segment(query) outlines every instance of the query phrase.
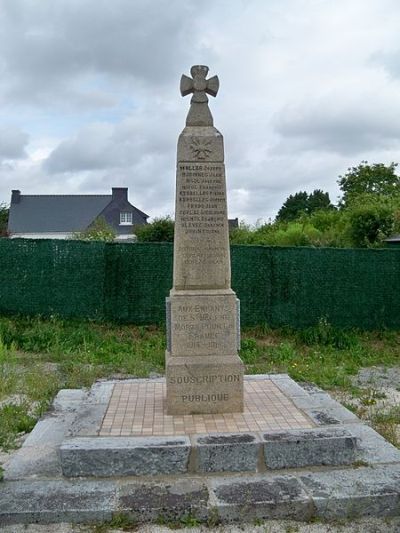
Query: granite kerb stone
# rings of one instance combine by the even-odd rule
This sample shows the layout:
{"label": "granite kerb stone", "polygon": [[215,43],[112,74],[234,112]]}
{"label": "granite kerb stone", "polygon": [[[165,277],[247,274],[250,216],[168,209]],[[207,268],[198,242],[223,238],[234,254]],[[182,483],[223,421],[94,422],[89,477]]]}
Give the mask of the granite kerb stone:
{"label": "granite kerb stone", "polygon": [[255,433],[216,433],[208,435],[192,435],[193,455],[192,463],[195,472],[203,473],[216,472],[233,472],[248,471],[257,472],[259,454],[261,446],[261,440],[259,435]]}
{"label": "granite kerb stone", "polygon": [[367,467],[350,469],[308,473],[299,476],[306,489],[313,501],[317,517],[326,520],[332,520],[346,518],[357,518],[367,516],[382,517],[400,515],[400,465],[387,465],[383,466]]}
{"label": "granite kerb stone", "polygon": [[188,478],[186,479],[176,479],[170,482],[132,482],[128,481],[120,483],[118,490],[118,498],[117,505],[118,511],[136,521],[143,522],[159,520],[171,521],[181,519],[186,516],[190,516],[202,521],[208,519],[209,507],[209,489],[207,483],[203,480]]}
{"label": "granite kerb stone", "polygon": [[91,476],[107,477],[112,476],[130,476],[180,474],[187,473],[190,450],[190,441],[188,437],[79,437],[65,440],[60,447],[60,458],[63,474],[68,477]]}
{"label": "granite kerb stone", "polygon": [[353,413],[344,407],[340,406],[338,407],[328,407],[304,408],[302,410],[316,425],[321,426],[327,425],[348,424],[362,423],[360,419]]}
{"label": "granite kerb stone", "polygon": [[311,519],[314,513],[313,501],[298,478],[291,475],[260,476],[232,478],[225,479],[221,478],[211,479],[210,484],[212,494],[221,522],[246,521],[257,519],[289,519],[306,521]]}
{"label": "granite kerb stone", "polygon": [[111,481],[72,481],[61,480],[29,481],[23,481],[7,482],[0,484],[0,525],[41,523],[46,524],[66,522],[79,523],[100,523],[111,519],[116,507],[116,484]]}
{"label": "granite kerb stone", "polygon": [[322,428],[317,428],[264,433],[263,438],[264,455],[266,467],[271,469],[300,468],[310,466],[330,466],[349,465],[355,462],[357,454],[358,439],[349,431],[341,427],[334,427]]}
{"label": "granite kerb stone", "polygon": [[372,465],[396,463],[400,465],[400,450],[387,441],[371,427],[361,423],[349,424],[345,426],[358,440],[357,460],[365,462]]}

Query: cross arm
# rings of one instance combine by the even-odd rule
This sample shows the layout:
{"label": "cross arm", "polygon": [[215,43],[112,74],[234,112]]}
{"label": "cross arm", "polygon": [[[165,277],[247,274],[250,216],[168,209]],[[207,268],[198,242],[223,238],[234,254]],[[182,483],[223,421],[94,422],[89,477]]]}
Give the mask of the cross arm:
{"label": "cross arm", "polygon": [[180,83],[180,91],[182,96],[185,96],[193,92],[193,79],[185,75],[182,75]]}
{"label": "cross arm", "polygon": [[205,90],[207,93],[214,97],[216,97],[217,94],[219,89],[219,81],[218,76],[214,76],[207,80],[207,86]]}

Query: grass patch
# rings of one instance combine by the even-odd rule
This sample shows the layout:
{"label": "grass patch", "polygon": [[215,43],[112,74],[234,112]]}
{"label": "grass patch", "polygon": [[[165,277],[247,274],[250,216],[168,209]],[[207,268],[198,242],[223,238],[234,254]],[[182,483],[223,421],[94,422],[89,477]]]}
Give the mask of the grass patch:
{"label": "grass patch", "polygon": [[7,451],[15,447],[16,443],[16,439],[19,434],[30,432],[33,428],[36,422],[36,417],[29,415],[31,408],[29,402],[24,402],[21,404],[7,404],[0,408],[0,446],[3,450]]}
{"label": "grass patch", "polygon": [[139,528],[136,522],[124,513],[116,513],[111,520],[98,525],[94,525],[92,528],[93,533],[106,533],[111,530],[116,529],[128,532],[135,531]]}
{"label": "grass patch", "polygon": [[377,431],[387,440],[397,447],[400,447],[400,405],[393,407],[387,411],[379,412],[375,412],[371,417],[371,424],[374,428]]}
{"label": "grass patch", "polygon": [[[11,447],[20,432],[29,430],[34,422],[48,407],[59,389],[90,387],[96,379],[117,376],[130,376],[145,377],[152,373],[164,373],[165,339],[164,328],[121,325],[53,318],[0,317],[0,447]],[[338,389],[361,395],[351,384],[351,377],[363,367],[376,365],[389,367],[399,365],[400,359],[400,332],[390,331],[366,332],[338,330],[322,319],[314,328],[296,331],[285,328],[278,330],[263,326],[245,329],[242,333],[241,350],[240,354],[250,374],[285,372],[297,381],[312,382],[325,389]],[[15,395],[25,400],[13,406],[15,417],[1,402]],[[380,398],[372,394],[366,396],[364,391],[362,401],[368,406]],[[375,422],[385,431],[387,419]]]}

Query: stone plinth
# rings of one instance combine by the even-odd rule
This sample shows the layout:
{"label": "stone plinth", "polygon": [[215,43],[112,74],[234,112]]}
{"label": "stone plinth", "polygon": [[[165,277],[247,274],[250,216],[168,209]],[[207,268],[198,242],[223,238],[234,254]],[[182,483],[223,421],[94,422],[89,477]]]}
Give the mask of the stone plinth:
{"label": "stone plinth", "polygon": [[243,408],[243,379],[244,367],[238,355],[239,323],[238,301],[231,287],[230,257],[223,138],[220,132],[214,127],[206,93],[216,96],[219,84],[217,76],[206,80],[208,67],[196,66],[191,69],[193,79],[183,75],[181,82],[181,95],[193,93],[191,104],[185,127],[178,140],[177,158],[173,288],[168,301],[168,349],[166,354],[167,410],[169,414],[196,414],[241,412]]}
{"label": "stone plinth", "polygon": [[230,413],[243,411],[243,365],[238,355],[211,356],[172,357],[167,353],[167,368],[166,372],[167,386],[167,399],[168,413],[179,414]]}

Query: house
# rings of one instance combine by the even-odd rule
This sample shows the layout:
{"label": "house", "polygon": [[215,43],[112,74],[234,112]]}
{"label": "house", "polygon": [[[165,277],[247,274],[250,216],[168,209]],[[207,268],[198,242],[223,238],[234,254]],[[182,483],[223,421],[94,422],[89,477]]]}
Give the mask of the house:
{"label": "house", "polygon": [[236,219],[228,219],[228,225],[229,231],[231,231],[238,228],[239,227],[239,223],[238,218],[234,218]]}
{"label": "house", "polygon": [[102,217],[115,230],[118,240],[133,238],[133,226],[147,223],[148,216],[128,202],[128,188],[112,188],[112,195],[24,195],[18,190],[12,191],[8,225],[8,232],[10,237],[63,239],[72,237],[74,233],[83,231],[90,227],[98,217]]}
{"label": "house", "polygon": [[387,243],[385,244],[390,247],[400,247],[400,234],[395,234],[388,238],[383,241]]}

